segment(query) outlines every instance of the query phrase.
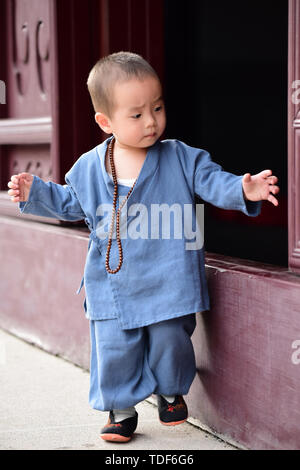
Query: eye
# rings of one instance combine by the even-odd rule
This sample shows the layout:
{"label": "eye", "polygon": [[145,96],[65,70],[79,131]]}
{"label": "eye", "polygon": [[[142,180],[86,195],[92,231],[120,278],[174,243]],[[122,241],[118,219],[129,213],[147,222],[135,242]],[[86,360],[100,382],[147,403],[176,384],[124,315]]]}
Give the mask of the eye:
{"label": "eye", "polygon": [[162,110],[163,106],[161,104],[159,107],[158,105],[155,109],[155,112],[158,112]]}
{"label": "eye", "polygon": [[133,119],[139,119],[141,117],[141,113],[131,116]]}

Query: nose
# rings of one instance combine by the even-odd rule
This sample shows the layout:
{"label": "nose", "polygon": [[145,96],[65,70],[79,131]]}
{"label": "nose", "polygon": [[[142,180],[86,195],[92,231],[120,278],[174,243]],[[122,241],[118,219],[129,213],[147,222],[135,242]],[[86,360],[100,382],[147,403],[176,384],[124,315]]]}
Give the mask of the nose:
{"label": "nose", "polygon": [[146,121],[146,127],[148,128],[155,127],[156,123],[156,120],[153,114],[151,113],[150,112],[147,116]]}

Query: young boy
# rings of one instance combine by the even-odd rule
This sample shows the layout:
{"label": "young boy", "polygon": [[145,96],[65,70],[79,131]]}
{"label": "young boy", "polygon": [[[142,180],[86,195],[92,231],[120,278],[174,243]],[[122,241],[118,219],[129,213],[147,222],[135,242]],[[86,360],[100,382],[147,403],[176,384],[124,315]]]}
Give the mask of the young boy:
{"label": "young boy", "polygon": [[[107,140],[80,157],[65,176],[66,186],[44,181],[34,175],[23,173],[11,177],[8,193],[19,206],[21,212],[73,221],[84,219],[91,230],[89,246],[84,273],[79,292],[84,282],[86,295],[84,309],[90,322],[91,342],[91,357],[89,402],[93,408],[109,412],[109,420],[100,433],[103,439],[124,442],[129,441],[136,428],[138,415],[134,406],[153,393],[158,395],[158,414],[163,425],[176,425],[186,421],[188,414],[187,407],[182,396],[188,393],[196,372],[195,360],[191,337],[195,327],[195,313],[210,309],[204,267],[204,247],[187,243],[187,212],[196,219],[194,195],[199,195],[203,200],[225,209],[239,210],[250,216],[259,215],[262,200],[268,200],[276,206],[278,202],[274,195],[278,193],[277,179],[269,169],[254,175],[237,176],[222,170],[221,166],[213,162],[207,151],[191,147],[177,140],[159,140],[165,129],[166,119],[160,81],[152,67],[141,56],[127,52],[119,52],[99,60],[89,74],[88,87],[95,111],[96,122],[105,133],[112,134]],[[156,216],[158,207],[169,216],[171,207],[174,217],[174,237],[170,236],[169,224],[159,227]],[[113,229],[115,216],[117,220],[116,241]],[[110,205],[119,203],[119,213]],[[189,118],[181,115],[179,107],[178,120]],[[109,233],[103,229],[110,223]]]}

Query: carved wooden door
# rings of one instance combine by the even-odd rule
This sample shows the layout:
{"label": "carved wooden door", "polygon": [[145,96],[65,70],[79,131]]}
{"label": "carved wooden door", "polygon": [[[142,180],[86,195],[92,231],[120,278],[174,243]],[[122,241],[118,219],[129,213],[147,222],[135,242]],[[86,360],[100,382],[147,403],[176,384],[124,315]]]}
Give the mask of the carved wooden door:
{"label": "carved wooden door", "polygon": [[42,176],[46,180],[51,179],[52,175],[51,152],[52,125],[51,92],[50,30],[52,10],[50,0],[15,0],[7,3],[7,22],[6,35],[8,64],[6,75],[7,87],[7,119],[1,122],[0,129],[0,143],[7,145],[5,157],[8,162],[8,170],[10,174],[26,171]]}
{"label": "carved wooden door", "polygon": [[0,190],[0,214],[19,216],[18,210],[7,198],[7,182],[10,175],[25,171],[39,176],[46,181],[51,180],[64,185],[64,175],[81,154],[90,149],[104,138],[94,121],[93,111],[85,83],[90,69],[99,57],[120,50],[129,50],[142,54],[158,71],[162,78],[164,54],[163,31],[163,3],[158,0],[53,0],[0,0],[0,37],[1,45],[0,64],[0,79],[7,83],[7,105],[0,105]]}
{"label": "carved wooden door", "polygon": [[[45,181],[52,180],[59,183],[64,183],[64,175],[79,156],[97,142],[96,126],[91,125],[93,116],[88,94],[84,85],[89,69],[98,58],[100,47],[97,30],[99,8],[96,0],[85,2],[69,0],[60,1],[52,0],[1,0],[1,43],[6,54],[1,59],[1,74],[6,83],[6,105],[1,105],[0,125],[1,191],[7,190],[7,182],[10,175],[24,171],[40,176]],[[2,214],[18,215],[16,208],[7,199],[6,194],[0,194],[0,210]]]}

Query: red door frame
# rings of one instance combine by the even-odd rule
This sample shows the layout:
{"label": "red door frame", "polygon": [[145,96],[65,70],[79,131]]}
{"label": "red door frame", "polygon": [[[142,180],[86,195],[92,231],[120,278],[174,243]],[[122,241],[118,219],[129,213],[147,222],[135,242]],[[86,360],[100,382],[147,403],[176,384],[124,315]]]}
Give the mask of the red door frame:
{"label": "red door frame", "polygon": [[300,159],[300,103],[298,90],[300,83],[300,46],[299,42],[300,24],[300,4],[299,0],[289,0],[289,46],[288,69],[288,222],[289,244],[289,266],[292,271],[300,274],[300,167],[299,163]]}

